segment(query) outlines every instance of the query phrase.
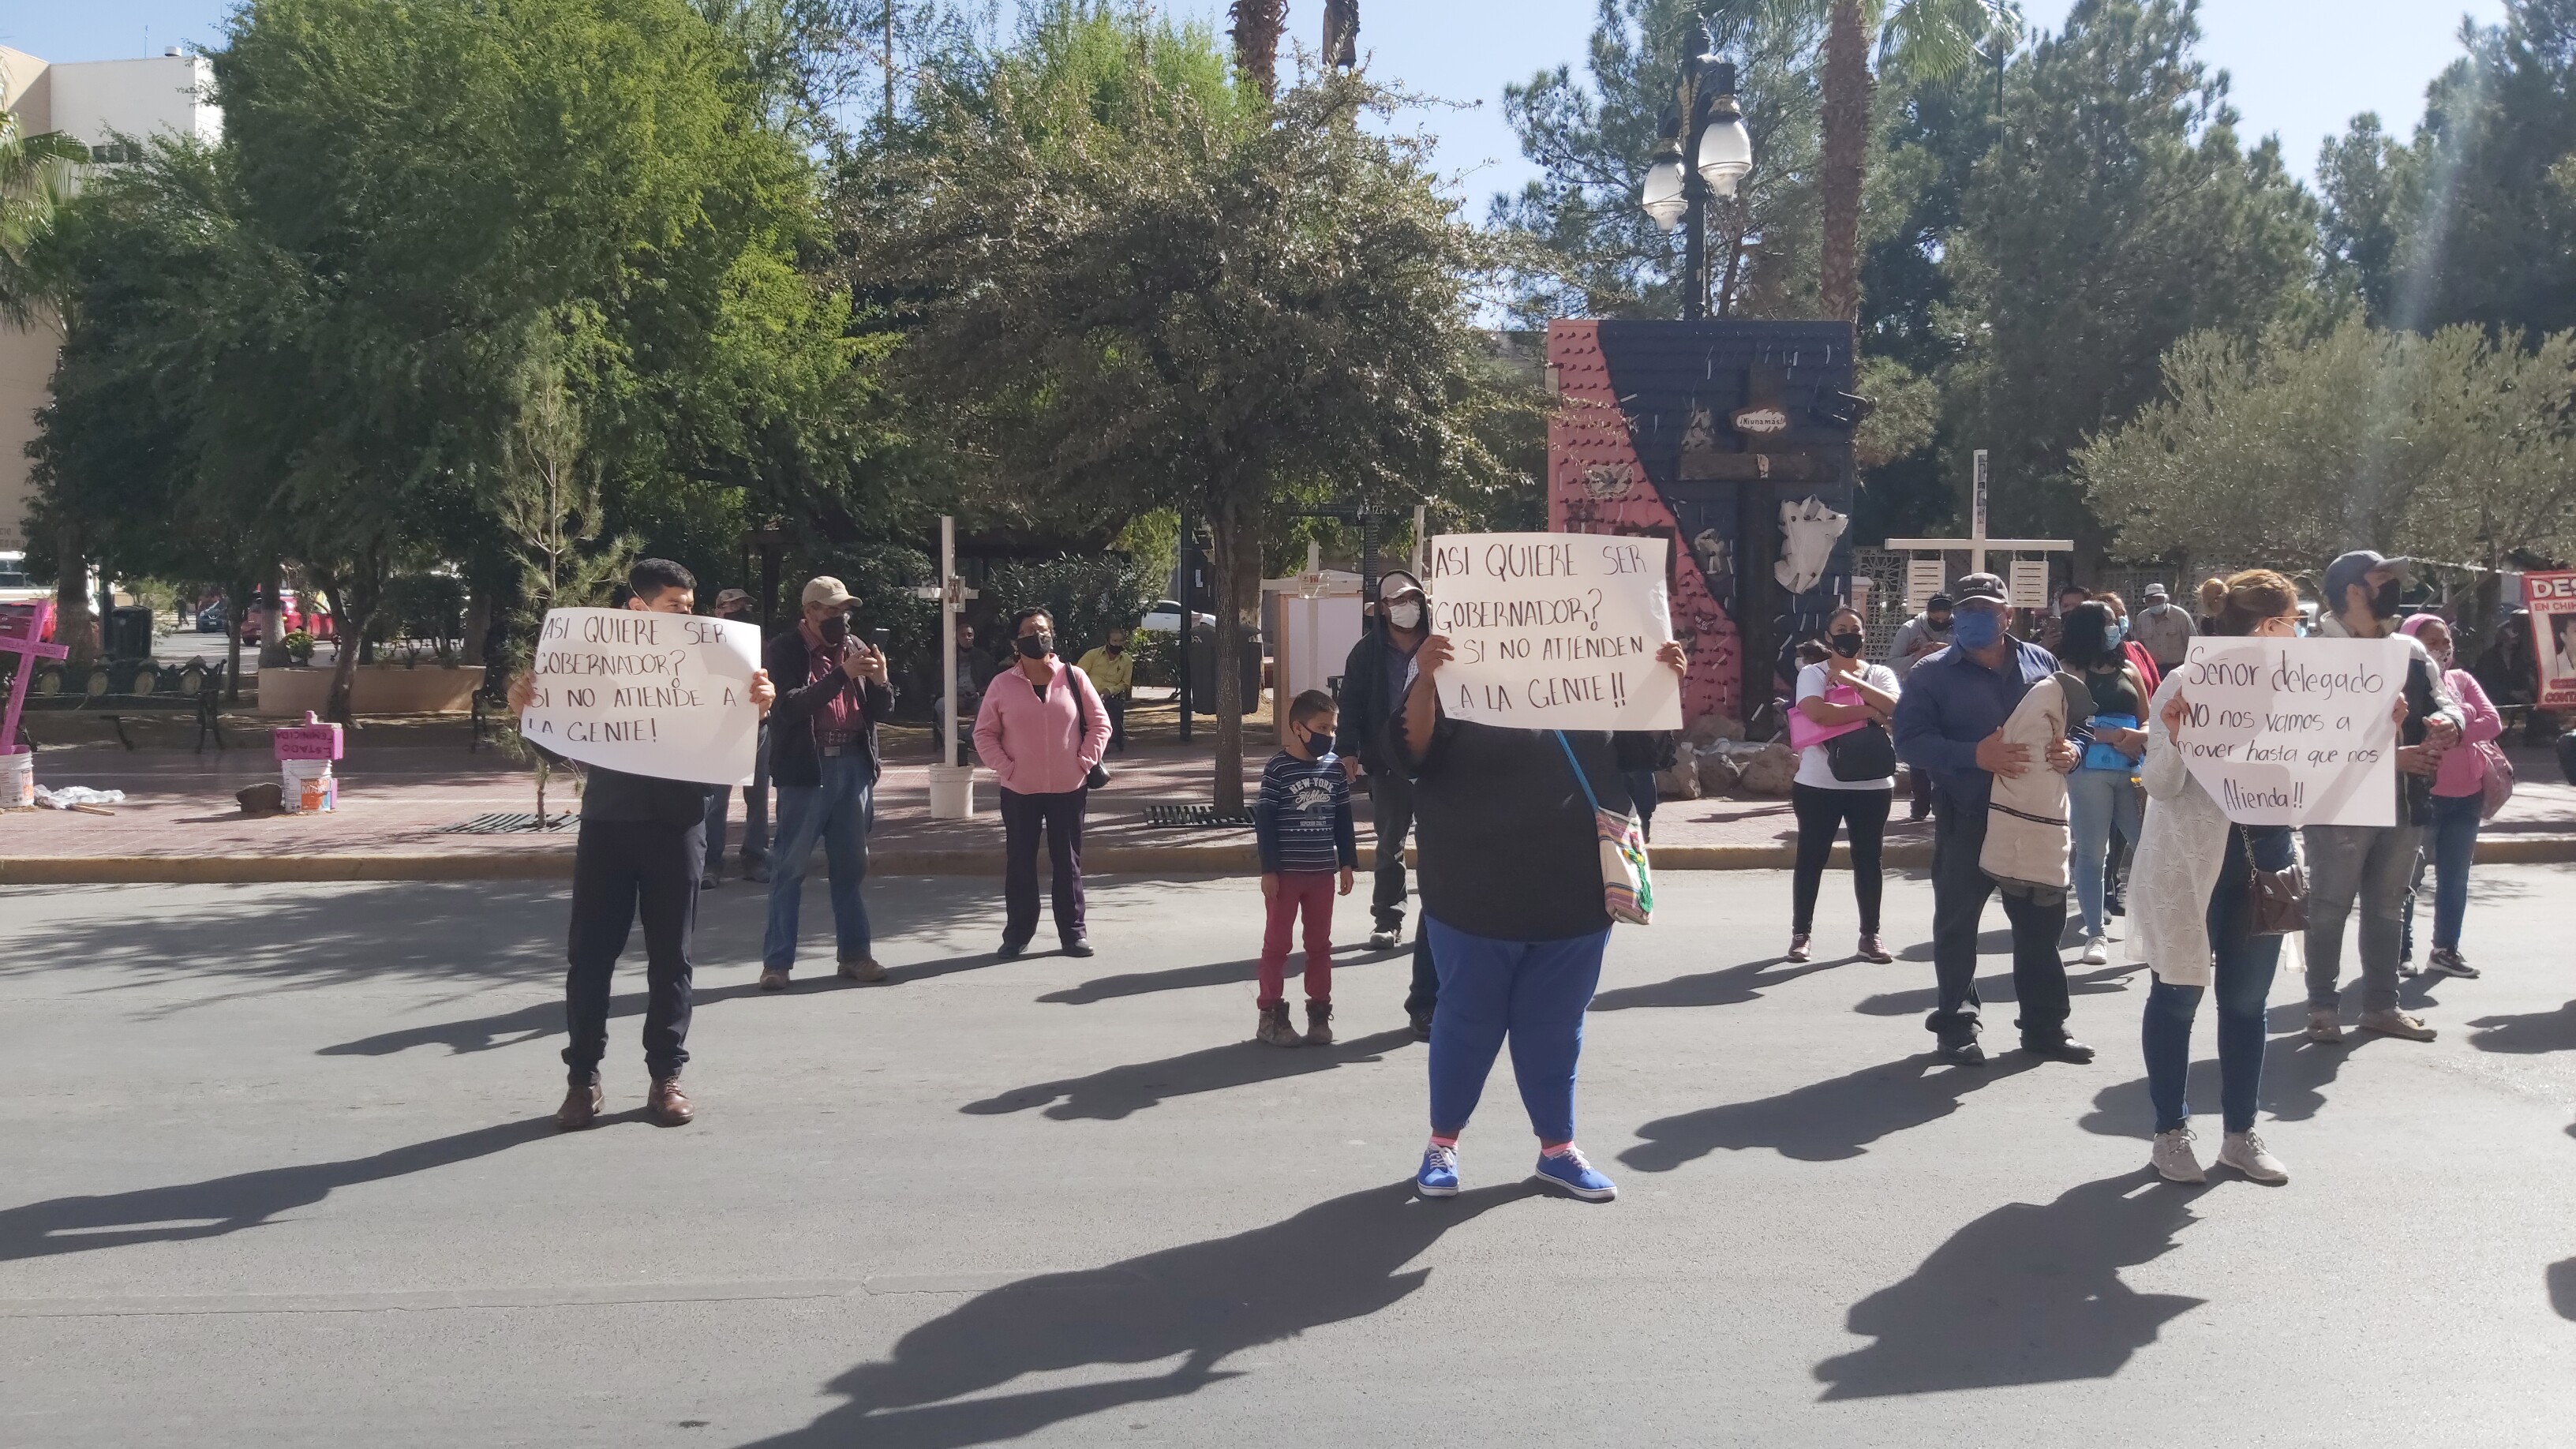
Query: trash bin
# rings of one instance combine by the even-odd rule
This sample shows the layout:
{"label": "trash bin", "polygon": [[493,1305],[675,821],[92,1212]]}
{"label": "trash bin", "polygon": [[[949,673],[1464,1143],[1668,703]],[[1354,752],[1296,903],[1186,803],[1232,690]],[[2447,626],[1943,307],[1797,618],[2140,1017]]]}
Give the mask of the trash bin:
{"label": "trash bin", "polygon": [[103,636],[103,643],[108,658],[112,660],[148,659],[152,655],[154,631],[154,610],[144,606],[120,606],[108,611]]}

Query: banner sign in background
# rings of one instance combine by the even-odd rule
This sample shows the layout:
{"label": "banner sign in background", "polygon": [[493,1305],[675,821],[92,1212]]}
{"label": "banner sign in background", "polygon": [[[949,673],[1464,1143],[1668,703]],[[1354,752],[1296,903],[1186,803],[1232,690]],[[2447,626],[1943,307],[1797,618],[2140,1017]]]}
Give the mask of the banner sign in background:
{"label": "banner sign in background", "polygon": [[618,609],[551,609],[544,619],[531,673],[535,696],[520,722],[526,739],[573,760],[644,776],[709,784],[748,785],[754,768],[760,710],[749,698],[751,676],[759,667],[760,633],[755,625],[704,617]]}
{"label": "banner sign in background", "polygon": [[2230,819],[2241,824],[2389,826],[2396,823],[2394,706],[2405,684],[2409,651],[2403,640],[2195,638],[2176,673],[2188,712],[2180,731],[2181,750],[2191,771]]}
{"label": "banner sign in background", "polygon": [[2524,575],[2524,601],[2527,605],[2538,669],[2538,706],[2549,709],[2576,709],[2576,572],[2532,572]]}
{"label": "banner sign in background", "polygon": [[1655,658],[1659,647],[1672,639],[1667,588],[1668,542],[1661,538],[1585,534],[1513,533],[1449,535],[1433,538],[1427,550],[1425,586],[1431,598],[1431,631],[1449,638],[1455,656],[1440,672],[1441,702],[1449,717],[1507,727],[1600,730],[1681,729],[1680,678]]}

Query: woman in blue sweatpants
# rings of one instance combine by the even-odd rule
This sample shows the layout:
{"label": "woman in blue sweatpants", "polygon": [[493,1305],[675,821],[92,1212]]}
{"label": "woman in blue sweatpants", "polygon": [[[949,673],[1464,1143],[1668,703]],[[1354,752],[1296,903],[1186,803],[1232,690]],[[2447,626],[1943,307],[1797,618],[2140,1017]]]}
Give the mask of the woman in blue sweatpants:
{"label": "woman in blue sweatpants", "polygon": [[[1611,1201],[1617,1188],[1575,1146],[1574,1095],[1585,1014],[1598,981],[1610,929],[1599,859],[1594,809],[1625,813],[1631,805],[1622,772],[1650,767],[1657,739],[1649,734],[1510,729],[1447,719],[1440,708],[1434,675],[1452,657],[1447,639],[1435,633],[1420,648],[1403,708],[1390,719],[1387,755],[1413,774],[1423,925],[1440,983],[1429,1049],[1430,1139],[1415,1180],[1423,1198],[1453,1197],[1459,1190],[1457,1146],[1505,1043],[1540,1152],[1538,1178],[1584,1201]],[[1685,659],[1679,644],[1667,644],[1658,660],[1679,672]]]}

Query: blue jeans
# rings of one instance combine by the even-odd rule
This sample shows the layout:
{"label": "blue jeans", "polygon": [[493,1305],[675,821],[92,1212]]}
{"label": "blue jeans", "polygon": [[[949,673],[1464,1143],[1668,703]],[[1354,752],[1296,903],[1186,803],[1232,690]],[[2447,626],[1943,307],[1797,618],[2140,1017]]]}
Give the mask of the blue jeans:
{"label": "blue jeans", "polygon": [[[745,827],[738,855],[746,866],[764,861],[768,851],[769,755],[769,734],[765,723],[758,734],[755,769],[752,783],[742,789],[745,806]],[[706,837],[705,869],[708,875],[716,875],[723,860],[733,786],[718,786],[711,789],[705,821]]]}
{"label": "blue jeans", "polygon": [[2483,795],[2432,798],[2433,819],[2414,869],[2414,890],[2409,894],[2405,910],[2403,951],[2411,956],[2414,944],[2413,927],[2416,900],[2429,865],[2437,875],[2432,946],[2436,949],[2458,949],[2467,905],[2468,880],[2481,823]]}
{"label": "blue jeans", "polygon": [[1426,915],[1422,934],[1429,938],[1440,984],[1429,1050],[1430,1116],[1433,1134],[1453,1137],[1464,1129],[1482,1094],[1491,1067],[1508,1036],[1516,1079],[1534,1131],[1545,1146],[1574,1139],[1573,1100],[1585,1013],[1596,988],[1609,931],[1564,940],[1531,942],[1496,940],[1458,931]]}
{"label": "blue jeans", "polygon": [[870,928],[860,888],[867,866],[867,836],[873,826],[873,798],[868,757],[862,751],[820,759],[822,782],[819,786],[778,785],[778,848],[772,861],[763,956],[764,969],[785,972],[793,967],[798,937],[802,888],[818,839],[825,851],[840,961],[866,960],[870,954]]}
{"label": "blue jeans", "polygon": [[2106,935],[2105,886],[2110,831],[2116,822],[2123,838],[2134,842],[2140,834],[2140,810],[2136,789],[2127,771],[2078,769],[2067,775],[2071,845],[2072,885],[2087,938]]}
{"label": "blue jeans", "polygon": [[[2265,1047],[2265,1005],[2275,976],[2281,937],[2248,935],[2250,874],[2244,860],[2245,838],[2251,835],[2256,855],[2267,870],[2285,869],[2290,857],[2288,827],[2230,827],[2226,860],[2207,910],[2207,926],[2214,950],[2214,979],[2218,996],[2217,1032],[2222,1088],[2222,1115],[2226,1132],[2251,1130],[2258,1102]],[[2192,1024],[2205,989],[2158,981],[2152,984],[2145,1006],[2141,1039],[2158,1133],[2186,1126],[2190,1114],[2186,1093]]]}

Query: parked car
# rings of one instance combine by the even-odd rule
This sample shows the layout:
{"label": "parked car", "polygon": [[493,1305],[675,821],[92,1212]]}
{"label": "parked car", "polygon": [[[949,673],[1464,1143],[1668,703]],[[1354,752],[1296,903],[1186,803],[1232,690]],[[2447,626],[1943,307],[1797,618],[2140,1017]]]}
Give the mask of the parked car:
{"label": "parked car", "polygon": [[[282,595],[284,609],[283,632],[303,631],[318,639],[333,638],[332,618],[326,610],[306,611],[298,594],[289,590]],[[246,612],[241,627],[241,636],[245,644],[259,644],[264,615],[262,599],[256,599]]]}
{"label": "parked car", "polygon": [[208,604],[197,613],[195,623],[196,630],[201,633],[221,633],[226,627],[226,604],[219,599]]}
{"label": "parked car", "polygon": [[[1160,633],[1178,633],[1182,607],[1177,601],[1166,599],[1155,602],[1141,620],[1138,627],[1144,631]],[[1216,620],[1212,614],[1193,611],[1194,624],[1212,629]]]}

